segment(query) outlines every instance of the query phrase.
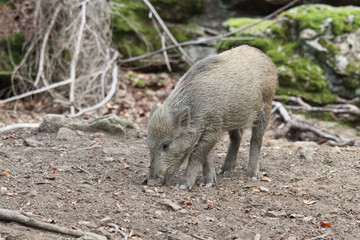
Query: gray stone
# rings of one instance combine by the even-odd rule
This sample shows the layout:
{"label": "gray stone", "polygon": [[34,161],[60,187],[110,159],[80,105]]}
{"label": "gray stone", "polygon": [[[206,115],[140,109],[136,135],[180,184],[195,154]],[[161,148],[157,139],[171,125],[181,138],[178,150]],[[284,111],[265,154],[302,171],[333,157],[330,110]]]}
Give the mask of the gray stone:
{"label": "gray stone", "polygon": [[112,222],[112,221],[111,217],[107,216],[102,219],[100,221],[102,225],[107,225],[107,224]]}
{"label": "gray stone", "polygon": [[127,128],[132,128],[133,126],[131,121],[123,118],[120,118],[114,115],[109,115],[92,120],[74,120],[76,119],[66,117],[62,115],[52,114],[47,114],[44,118],[43,122],[39,126],[38,130],[42,132],[57,132],[60,128],[64,127],[68,128],[72,130],[88,131],[92,132],[101,131],[107,132],[113,134],[123,134]]}
{"label": "gray stone", "polygon": [[24,145],[30,147],[40,147],[44,146],[44,144],[37,141],[33,139],[25,139],[24,141]]}
{"label": "gray stone", "polygon": [[74,131],[66,127],[61,127],[58,131],[57,135],[56,140],[61,140],[68,141],[74,139],[78,137],[78,134]]}
{"label": "gray stone", "polygon": [[182,209],[182,207],[168,199],[161,199],[163,200],[159,201],[159,204],[165,207],[167,210],[178,211]]}
{"label": "gray stone", "polygon": [[266,216],[274,218],[285,217],[288,215],[284,212],[269,211],[265,213],[265,217]]}

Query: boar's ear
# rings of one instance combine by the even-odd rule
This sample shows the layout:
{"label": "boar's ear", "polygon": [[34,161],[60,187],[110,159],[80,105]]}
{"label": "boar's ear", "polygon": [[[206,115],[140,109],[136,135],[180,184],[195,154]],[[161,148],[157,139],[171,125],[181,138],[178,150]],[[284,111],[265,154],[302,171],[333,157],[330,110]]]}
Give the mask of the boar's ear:
{"label": "boar's ear", "polygon": [[175,127],[185,127],[189,124],[190,120],[190,111],[189,107],[184,107],[186,108],[182,108],[173,112],[173,119]]}
{"label": "boar's ear", "polygon": [[154,102],[152,106],[152,108],[150,112],[150,117],[151,117],[157,108],[157,106],[155,102]]}

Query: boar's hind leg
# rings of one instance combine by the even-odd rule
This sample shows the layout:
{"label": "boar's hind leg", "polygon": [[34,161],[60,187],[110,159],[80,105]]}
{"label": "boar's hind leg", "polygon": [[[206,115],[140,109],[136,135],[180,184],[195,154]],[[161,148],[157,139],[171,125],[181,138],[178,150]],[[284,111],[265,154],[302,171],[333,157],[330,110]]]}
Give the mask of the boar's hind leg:
{"label": "boar's hind leg", "polygon": [[240,144],[243,131],[244,130],[240,130],[237,129],[229,131],[230,141],[230,143],[225,160],[225,161],[221,169],[221,170],[218,171],[217,174],[224,174],[231,171],[234,167],[237,159],[237,156]]}
{"label": "boar's hind leg", "polygon": [[203,167],[204,178],[206,187],[211,187],[213,182],[211,182],[215,180],[215,171],[212,162],[207,159],[209,153],[216,143],[218,139],[216,133],[212,132],[205,132],[201,137],[190,157],[187,167],[183,176],[177,186],[183,189],[187,189],[185,188],[191,189],[195,182],[199,170]]}
{"label": "boar's hind leg", "polygon": [[250,157],[247,170],[247,176],[255,180],[259,178],[259,156],[262,143],[262,139],[270,116],[270,108],[267,107],[269,106],[264,106],[259,112],[256,120],[252,128],[252,135],[250,145]]}

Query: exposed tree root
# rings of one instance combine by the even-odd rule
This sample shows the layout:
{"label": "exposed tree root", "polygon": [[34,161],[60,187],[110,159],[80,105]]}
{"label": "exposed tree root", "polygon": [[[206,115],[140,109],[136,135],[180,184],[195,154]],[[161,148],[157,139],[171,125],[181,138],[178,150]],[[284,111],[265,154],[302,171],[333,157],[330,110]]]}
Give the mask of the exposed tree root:
{"label": "exposed tree root", "polygon": [[11,222],[15,222],[20,223],[27,226],[37,228],[54,232],[69,235],[78,237],[85,236],[90,236],[95,239],[104,240],[106,240],[106,237],[90,232],[86,232],[75,230],[70,229],[52,224],[39,221],[24,215],[21,212],[12,210],[4,209],[0,209],[0,220],[2,221]]}

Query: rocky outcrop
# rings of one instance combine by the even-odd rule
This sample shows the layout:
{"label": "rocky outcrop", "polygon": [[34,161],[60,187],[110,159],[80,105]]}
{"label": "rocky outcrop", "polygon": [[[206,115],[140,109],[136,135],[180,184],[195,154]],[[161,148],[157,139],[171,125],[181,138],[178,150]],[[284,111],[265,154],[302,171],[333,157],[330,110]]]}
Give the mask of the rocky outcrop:
{"label": "rocky outcrop", "polygon": [[[268,54],[278,67],[280,86],[277,94],[284,95],[297,95],[317,104],[323,104],[336,101],[336,95],[349,99],[360,97],[360,8],[351,6],[345,7],[336,7],[320,4],[304,5],[293,8],[283,13],[277,20],[264,22],[238,35],[238,37],[253,37],[255,40],[237,41],[223,41],[218,43],[217,48],[221,51],[242,44],[249,44],[259,48]],[[225,25],[232,30],[246,25],[259,19],[239,18],[228,20]]]}

